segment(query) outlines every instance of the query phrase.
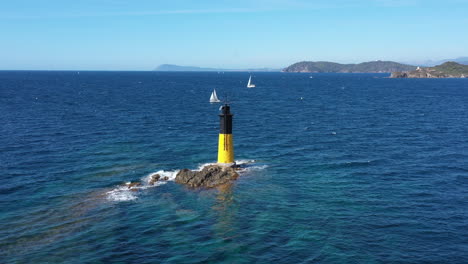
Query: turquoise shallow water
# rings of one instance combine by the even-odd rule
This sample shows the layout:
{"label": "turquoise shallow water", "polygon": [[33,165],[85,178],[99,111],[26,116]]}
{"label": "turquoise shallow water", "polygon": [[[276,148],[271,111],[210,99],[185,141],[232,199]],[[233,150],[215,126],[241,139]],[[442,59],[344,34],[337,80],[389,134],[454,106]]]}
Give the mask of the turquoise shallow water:
{"label": "turquoise shallow water", "polygon": [[[0,167],[2,174],[0,189],[0,263],[381,263],[468,263],[468,79],[386,79],[382,74],[311,74],[254,73],[255,89],[245,88],[249,73],[67,72],[14,72],[2,71],[0,76]],[[247,163],[247,169],[233,185],[219,190],[190,190],[171,181],[155,187],[144,186],[134,193],[118,187],[129,181],[145,181],[148,175],[163,170],[170,178],[178,168],[195,168],[216,160],[219,105],[209,105],[208,100],[213,87],[222,98],[227,93],[234,113],[234,138],[236,159]]]}

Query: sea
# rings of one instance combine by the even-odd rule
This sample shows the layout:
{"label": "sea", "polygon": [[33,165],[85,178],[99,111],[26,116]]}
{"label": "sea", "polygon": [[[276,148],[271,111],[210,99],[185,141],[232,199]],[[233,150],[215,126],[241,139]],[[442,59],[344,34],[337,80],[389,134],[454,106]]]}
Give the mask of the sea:
{"label": "sea", "polygon": [[[0,71],[0,263],[404,263],[468,263],[468,79],[390,79],[388,74],[347,74],[232,72],[123,72],[63,71]],[[235,182],[217,189],[192,189],[174,182],[177,171],[185,168],[196,169],[217,161],[220,104],[209,104],[212,89],[232,107],[235,160],[244,168]],[[147,182],[156,172],[169,180],[152,185]],[[250,74],[255,88],[245,88]],[[140,186],[129,190],[128,182],[140,182]]]}

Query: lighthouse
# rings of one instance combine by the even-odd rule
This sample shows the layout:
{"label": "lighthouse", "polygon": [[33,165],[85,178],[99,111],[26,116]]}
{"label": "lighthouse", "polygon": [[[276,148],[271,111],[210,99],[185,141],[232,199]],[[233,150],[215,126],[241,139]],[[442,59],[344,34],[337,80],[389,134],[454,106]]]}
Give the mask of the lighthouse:
{"label": "lighthouse", "polygon": [[230,112],[230,107],[227,103],[220,108],[221,112],[220,116],[220,129],[218,147],[218,164],[225,166],[231,166],[230,167],[235,165],[234,157],[234,153],[232,131],[232,119],[233,115]]}

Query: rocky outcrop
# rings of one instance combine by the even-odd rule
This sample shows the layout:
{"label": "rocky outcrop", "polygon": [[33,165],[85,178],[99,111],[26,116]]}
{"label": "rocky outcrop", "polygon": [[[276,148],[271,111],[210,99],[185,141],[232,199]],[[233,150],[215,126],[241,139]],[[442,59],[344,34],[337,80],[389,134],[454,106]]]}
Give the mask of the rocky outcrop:
{"label": "rocky outcrop", "polygon": [[459,64],[454,62],[447,62],[438,66],[425,68],[419,67],[415,71],[396,72],[392,72],[390,78],[465,78],[468,74],[468,66]]}
{"label": "rocky outcrop", "polygon": [[176,176],[175,181],[178,183],[187,185],[191,187],[202,187],[211,188],[219,186],[230,182],[238,178],[238,174],[235,169],[235,168],[216,165],[205,166],[201,171],[193,171],[188,169],[184,169],[178,172]]}
{"label": "rocky outcrop", "polygon": [[408,76],[406,72],[392,72],[390,78],[407,78]]}
{"label": "rocky outcrop", "polygon": [[419,70],[407,72],[393,72],[390,77],[391,78],[460,78],[460,76],[452,75],[448,74],[428,68],[424,68]]}

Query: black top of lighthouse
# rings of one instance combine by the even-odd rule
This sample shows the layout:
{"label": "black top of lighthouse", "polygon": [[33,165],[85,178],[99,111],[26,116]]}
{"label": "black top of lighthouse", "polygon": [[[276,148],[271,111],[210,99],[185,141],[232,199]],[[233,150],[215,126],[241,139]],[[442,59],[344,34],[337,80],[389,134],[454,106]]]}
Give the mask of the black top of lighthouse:
{"label": "black top of lighthouse", "polygon": [[221,106],[220,111],[221,109],[221,113],[220,116],[223,115],[233,115],[230,112],[230,106],[228,104],[224,104],[226,105]]}
{"label": "black top of lighthouse", "polygon": [[221,112],[220,117],[220,133],[223,134],[232,134],[232,119],[233,113],[232,115],[230,111],[230,107],[227,103],[220,108]]}

